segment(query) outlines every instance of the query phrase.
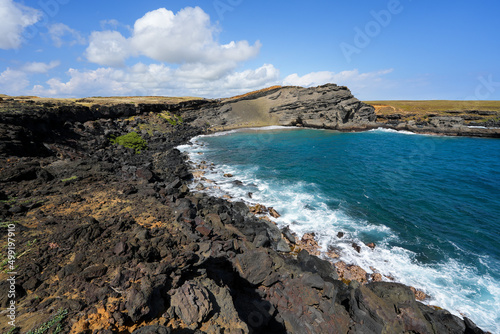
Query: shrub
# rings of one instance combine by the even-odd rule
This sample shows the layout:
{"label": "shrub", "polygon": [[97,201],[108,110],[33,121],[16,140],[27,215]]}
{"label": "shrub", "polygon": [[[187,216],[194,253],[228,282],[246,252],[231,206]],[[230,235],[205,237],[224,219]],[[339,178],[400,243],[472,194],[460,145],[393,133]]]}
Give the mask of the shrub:
{"label": "shrub", "polygon": [[110,141],[114,144],[121,145],[125,147],[134,149],[136,154],[140,154],[142,150],[147,149],[147,143],[140,135],[135,132],[131,132],[127,134],[117,137],[111,138]]}
{"label": "shrub", "polygon": [[179,115],[172,115],[168,112],[163,112],[158,116],[162,118],[172,125],[175,126],[183,123],[183,118]]}

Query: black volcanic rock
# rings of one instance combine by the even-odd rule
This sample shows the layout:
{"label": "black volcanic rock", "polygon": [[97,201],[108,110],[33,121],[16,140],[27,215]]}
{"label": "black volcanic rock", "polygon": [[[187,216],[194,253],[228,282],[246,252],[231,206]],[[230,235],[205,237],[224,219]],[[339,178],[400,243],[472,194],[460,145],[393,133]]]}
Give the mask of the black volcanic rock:
{"label": "black volcanic rock", "polygon": [[[62,332],[95,333],[366,333],[483,333],[472,321],[455,317],[448,312],[418,303],[408,286],[392,283],[371,283],[363,287],[354,280],[348,285],[340,281],[332,264],[303,250],[298,254],[281,252],[286,244],[277,225],[252,215],[244,202],[233,203],[203,194],[192,194],[187,187],[192,176],[185,157],[174,147],[206,132],[207,122],[216,129],[223,123],[229,127],[279,124],[332,128],[345,130],[369,127],[374,118],[373,109],[353,98],[348,89],[333,84],[314,88],[282,87],[223,101],[190,101],[174,104],[94,106],[22,104],[10,111],[0,113],[0,185],[0,214],[16,224],[16,242],[22,255],[17,259],[16,304],[21,315],[16,323],[24,333],[44,323],[60,308],[68,310],[68,317],[61,322]],[[125,134],[137,130],[148,142],[148,149],[140,153],[110,144],[109,136]],[[156,115],[165,110],[181,114],[185,123],[173,127]],[[6,293],[0,299],[0,304],[5,307],[9,301]],[[10,284],[3,280],[0,284],[6,292]],[[294,241],[294,236],[284,230],[285,238]],[[1,323],[0,331],[8,331],[6,323]]]}

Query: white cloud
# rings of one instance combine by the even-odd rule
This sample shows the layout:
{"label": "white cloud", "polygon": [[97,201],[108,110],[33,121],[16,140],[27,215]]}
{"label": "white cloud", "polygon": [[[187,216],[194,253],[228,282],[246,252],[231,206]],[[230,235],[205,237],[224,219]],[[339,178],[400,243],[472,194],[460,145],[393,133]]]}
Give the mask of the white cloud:
{"label": "white cloud", "polygon": [[20,47],[23,41],[22,35],[25,28],[38,22],[41,17],[41,13],[37,10],[33,8],[16,3],[12,0],[0,0],[0,49],[16,49]]}
{"label": "white cloud", "polygon": [[85,37],[84,39],[79,32],[62,23],[56,23],[48,26],[49,37],[50,36],[53,42],[56,47],[60,47],[65,44],[73,45],[78,44],[82,45],[86,43]]}
{"label": "white cloud", "polygon": [[238,63],[249,59],[257,55],[261,46],[260,41],[251,46],[247,41],[232,42],[222,45],[216,41],[217,27],[211,24],[209,15],[200,8],[187,7],[175,14],[167,9],[161,8],[147,13],[135,22],[131,37],[126,38],[118,31],[93,32],[89,46],[86,52],[87,59],[100,65],[113,66],[123,66],[125,60],[132,56],[143,55],[160,62],[175,64],[223,64],[228,68],[236,68]]}
{"label": "white cloud", "polygon": [[283,80],[283,85],[298,86],[308,87],[322,85],[328,83],[335,83],[339,85],[347,86],[353,93],[356,97],[366,99],[367,96],[377,96],[377,92],[383,92],[383,96],[387,95],[387,91],[379,88],[382,86],[388,89],[393,87],[393,84],[385,79],[385,76],[393,71],[393,69],[388,69],[377,71],[361,73],[356,69],[339,72],[338,73],[327,71],[313,72],[300,76],[296,73],[288,76]]}
{"label": "white cloud", "polygon": [[90,37],[90,42],[86,52],[86,56],[89,61],[100,65],[111,66],[124,66],[126,60],[133,52],[130,46],[130,42],[117,31],[105,31],[99,32],[93,31]]}
{"label": "white cloud", "polygon": [[8,68],[0,74],[0,91],[5,94],[10,95],[23,95],[25,91],[29,84],[28,78],[25,72],[17,70],[13,70]]}
{"label": "white cloud", "polygon": [[247,70],[240,72],[229,72],[208,81],[193,75],[184,68],[173,69],[163,64],[155,64],[147,65],[139,63],[134,66],[121,69],[113,68],[101,68],[90,71],[82,71],[75,69],[69,69],[68,74],[71,78],[66,82],[54,78],[47,81],[47,87],[36,85],[31,93],[42,96],[55,97],[75,97],[90,96],[98,94],[103,96],[126,95],[198,96],[207,97],[219,97],[235,95],[277,84],[279,83],[279,71],[272,65],[267,64],[255,70]]}
{"label": "white cloud", "polygon": [[118,20],[114,19],[110,19],[108,20],[101,20],[100,23],[102,29],[107,29],[105,28],[110,27],[116,29],[120,24]]}
{"label": "white cloud", "polygon": [[50,63],[36,62],[32,62],[25,64],[22,68],[23,71],[28,73],[41,74],[46,73],[50,70],[60,65],[60,61],[51,61]]}
{"label": "white cloud", "polygon": [[283,85],[300,86],[307,87],[320,85],[328,83],[336,83],[340,85],[369,85],[376,81],[380,81],[384,75],[391,73],[394,69],[389,69],[378,71],[363,73],[359,73],[358,69],[343,71],[338,73],[326,71],[316,72],[312,72],[302,76],[298,76],[296,73],[288,76],[283,80]]}

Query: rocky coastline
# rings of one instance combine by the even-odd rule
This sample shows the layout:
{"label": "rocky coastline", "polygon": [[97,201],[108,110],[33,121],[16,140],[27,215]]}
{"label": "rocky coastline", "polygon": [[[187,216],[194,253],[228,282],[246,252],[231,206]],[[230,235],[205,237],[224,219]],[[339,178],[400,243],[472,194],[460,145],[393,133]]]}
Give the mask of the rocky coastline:
{"label": "rocky coastline", "polygon": [[[485,333],[470,320],[419,302],[410,287],[364,275],[345,264],[344,271],[319,257],[313,235],[295,237],[263,217],[261,213],[280,214],[267,208],[250,208],[244,204],[189,191],[193,175],[185,157],[175,148],[195,136],[225,129],[278,124],[352,131],[378,127],[374,108],[355,99],[346,87],[327,85],[308,89],[293,87],[276,88],[237,98],[224,100],[195,100],[172,103],[99,105],[47,104],[6,101],[0,116],[0,218],[2,224],[0,246],[7,245],[9,226],[15,226],[14,234],[16,258],[11,269],[3,261],[0,282],[2,291],[14,290],[14,297],[0,295],[0,331],[24,333],[45,327],[65,333],[427,333]],[[139,148],[111,140],[136,132],[146,143]],[[9,324],[9,306],[15,304],[15,327]]]}

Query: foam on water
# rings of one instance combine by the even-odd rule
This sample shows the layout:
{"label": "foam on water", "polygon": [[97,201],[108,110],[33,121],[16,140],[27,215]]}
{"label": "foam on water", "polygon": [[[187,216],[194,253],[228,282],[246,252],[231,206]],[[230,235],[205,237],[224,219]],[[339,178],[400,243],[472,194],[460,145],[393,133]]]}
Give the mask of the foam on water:
{"label": "foam on water", "polygon": [[[316,184],[301,182],[292,183],[277,179],[260,180],[256,174],[260,167],[256,165],[245,166],[228,164],[212,165],[205,155],[212,150],[201,136],[192,139],[190,145],[179,146],[178,149],[188,154],[194,167],[204,162],[210,167],[205,169],[204,180],[197,180],[190,186],[194,192],[200,183],[205,187],[204,192],[217,196],[229,195],[233,198],[253,205],[258,203],[275,208],[282,216],[275,220],[280,227],[287,226],[300,237],[305,233],[315,232],[323,252],[330,247],[335,248],[344,262],[360,266],[369,273],[373,273],[372,267],[385,276],[392,277],[397,281],[414,287],[423,291],[431,297],[426,303],[444,308],[458,316],[467,316],[482,328],[500,334],[500,283],[488,275],[478,273],[476,268],[468,267],[454,259],[449,259],[431,265],[419,263],[416,253],[404,248],[404,243],[398,239],[398,235],[387,226],[374,224],[366,220],[352,218],[344,212],[342,199],[338,199],[340,204],[334,210],[327,205],[329,199],[323,197]],[[375,249],[371,250],[361,241],[366,234],[379,241]],[[354,241],[363,249],[359,254],[352,246]],[[346,235],[339,239],[336,234],[341,231]],[[488,263],[487,259],[479,257],[479,262]],[[395,246],[393,241],[399,241],[403,246]],[[223,177],[227,173],[233,174],[233,178]],[[396,131],[394,130],[382,129],[374,131]],[[221,134],[235,133],[232,131]],[[460,249],[458,245],[453,246]]]}

